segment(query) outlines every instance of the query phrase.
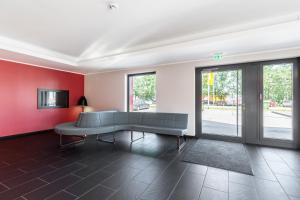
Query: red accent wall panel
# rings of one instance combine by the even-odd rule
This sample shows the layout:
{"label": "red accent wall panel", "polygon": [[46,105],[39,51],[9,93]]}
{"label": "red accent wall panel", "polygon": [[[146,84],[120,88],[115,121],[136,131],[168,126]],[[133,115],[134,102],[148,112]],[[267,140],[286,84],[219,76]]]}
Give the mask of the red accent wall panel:
{"label": "red accent wall panel", "polygon": [[[77,74],[42,68],[0,60],[0,137],[32,132],[43,130],[52,129],[56,124],[69,121],[74,121],[81,110],[76,104],[80,96],[84,95],[84,76]],[[43,109],[37,109],[37,88],[54,89],[69,90],[69,108]]]}

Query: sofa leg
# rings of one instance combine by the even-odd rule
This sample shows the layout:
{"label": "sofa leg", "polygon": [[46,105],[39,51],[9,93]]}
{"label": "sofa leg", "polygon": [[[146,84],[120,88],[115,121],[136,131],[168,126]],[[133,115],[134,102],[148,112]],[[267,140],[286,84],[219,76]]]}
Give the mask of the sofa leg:
{"label": "sofa leg", "polygon": [[110,143],[115,144],[115,140],[116,142],[115,138],[115,134],[111,135],[113,136],[113,139],[111,140],[106,140],[102,138],[104,137],[101,137],[101,134],[98,134],[96,140],[102,142]]}
{"label": "sofa leg", "polygon": [[63,137],[62,139],[63,135],[61,134],[60,133],[59,146],[62,150],[63,149],[69,146],[75,145],[80,143],[84,143],[86,138],[86,135],[81,136],[77,136],[79,137],[82,139],[80,140],[79,140],[67,143],[63,143]]}
{"label": "sofa leg", "polygon": [[186,145],[186,136],[183,136],[183,143],[181,140],[181,136],[177,136],[177,149],[178,151],[182,150],[185,145]]}
{"label": "sofa leg", "polygon": [[135,139],[133,139],[133,131],[131,131],[131,143],[132,143],[143,138],[144,138],[145,135],[143,131],[143,136]]}

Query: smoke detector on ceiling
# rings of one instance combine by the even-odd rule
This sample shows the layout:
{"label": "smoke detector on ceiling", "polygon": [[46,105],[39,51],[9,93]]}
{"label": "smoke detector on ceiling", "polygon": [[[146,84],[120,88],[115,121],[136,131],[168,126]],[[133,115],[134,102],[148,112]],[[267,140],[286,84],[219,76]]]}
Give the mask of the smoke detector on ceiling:
{"label": "smoke detector on ceiling", "polygon": [[118,7],[118,4],[112,2],[108,4],[108,8],[111,10],[115,10],[118,9],[119,5]]}

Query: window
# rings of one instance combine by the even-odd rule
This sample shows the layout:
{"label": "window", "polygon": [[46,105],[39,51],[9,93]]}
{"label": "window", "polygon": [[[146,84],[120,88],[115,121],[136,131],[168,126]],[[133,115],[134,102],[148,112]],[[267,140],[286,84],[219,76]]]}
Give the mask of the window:
{"label": "window", "polygon": [[128,75],[127,84],[128,89],[127,90],[127,111],[132,112],[155,112],[156,110],[156,73],[154,72],[147,72],[149,73],[133,74]]}

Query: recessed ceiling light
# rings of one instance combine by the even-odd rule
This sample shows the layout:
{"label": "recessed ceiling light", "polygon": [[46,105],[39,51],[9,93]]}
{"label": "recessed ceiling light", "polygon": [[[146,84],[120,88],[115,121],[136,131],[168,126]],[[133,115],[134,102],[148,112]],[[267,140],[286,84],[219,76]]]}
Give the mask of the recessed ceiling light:
{"label": "recessed ceiling light", "polygon": [[115,10],[118,9],[119,5],[118,7],[118,4],[112,2],[108,4],[108,8],[111,10]]}

